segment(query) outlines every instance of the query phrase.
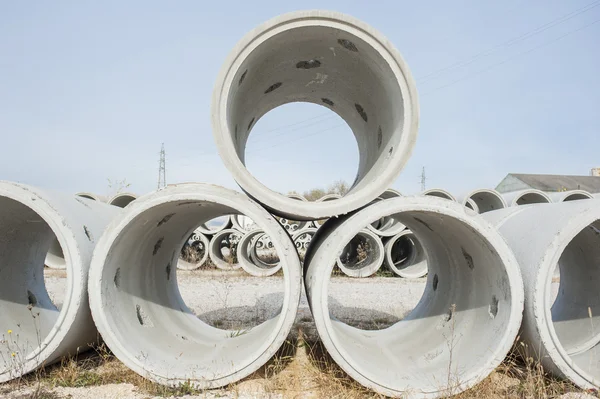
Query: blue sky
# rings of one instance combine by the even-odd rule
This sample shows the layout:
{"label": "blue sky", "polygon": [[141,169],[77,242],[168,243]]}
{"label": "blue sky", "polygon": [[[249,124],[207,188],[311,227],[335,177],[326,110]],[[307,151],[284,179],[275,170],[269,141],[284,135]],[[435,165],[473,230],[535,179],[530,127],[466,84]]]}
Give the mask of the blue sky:
{"label": "blue sky", "polygon": [[[421,112],[419,136],[413,155],[393,187],[407,194],[419,192],[421,167],[426,167],[427,188],[442,187],[456,194],[476,187],[493,187],[508,173],[588,174],[591,167],[600,166],[600,21],[600,1],[537,1],[509,0],[501,2],[461,1],[314,1],[292,2],[256,0],[251,2],[145,1],[111,1],[3,2],[0,6],[0,131],[3,149],[0,158],[0,178],[61,190],[108,193],[107,179],[129,181],[131,191],[141,194],[156,189],[159,150],[163,141],[167,151],[167,183],[201,181],[237,188],[215,151],[210,124],[210,101],[215,78],[228,52],[246,32],[273,16],[298,9],[324,8],[348,13],[372,25],[386,35],[401,52],[417,81]],[[353,181],[359,159],[354,138],[342,120],[322,107],[306,104],[291,104],[272,111],[257,123],[249,139],[247,167],[269,187],[283,192],[327,185],[338,179]]]}

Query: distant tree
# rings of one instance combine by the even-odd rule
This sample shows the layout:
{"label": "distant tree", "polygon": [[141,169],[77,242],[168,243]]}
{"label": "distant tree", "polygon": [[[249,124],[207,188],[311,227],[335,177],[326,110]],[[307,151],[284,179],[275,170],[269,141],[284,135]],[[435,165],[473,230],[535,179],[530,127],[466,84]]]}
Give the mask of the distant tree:
{"label": "distant tree", "polygon": [[[325,189],[321,188],[314,188],[310,190],[305,191],[301,194],[308,200],[311,201],[315,201],[328,194],[337,194],[342,196],[346,194],[349,190],[349,186],[346,182],[342,180],[338,180]],[[294,190],[289,192],[288,194],[298,194],[298,192]]]}
{"label": "distant tree", "polygon": [[132,185],[125,180],[127,179],[119,180],[112,180],[109,178],[107,178],[108,184],[108,198],[111,198],[116,195],[124,191]]}

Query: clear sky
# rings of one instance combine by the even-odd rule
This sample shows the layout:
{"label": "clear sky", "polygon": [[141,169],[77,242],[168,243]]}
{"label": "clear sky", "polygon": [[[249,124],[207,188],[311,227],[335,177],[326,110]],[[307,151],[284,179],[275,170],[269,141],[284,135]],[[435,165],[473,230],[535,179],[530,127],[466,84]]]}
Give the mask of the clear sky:
{"label": "clear sky", "polygon": [[[487,2],[473,0],[443,1],[273,1],[215,2],[184,1],[75,1],[37,2],[7,1],[0,3],[0,132],[2,139],[0,178],[68,191],[108,192],[107,179],[129,181],[131,191],[141,194],[156,189],[160,144],[165,142],[168,183],[192,181],[209,182],[237,188],[217,154],[211,133],[210,104],[213,86],[226,55],[247,31],[276,15],[298,9],[329,9],[348,13],[372,25],[390,39],[404,56],[417,82],[421,112],[419,136],[413,155],[393,187],[407,194],[419,192],[421,168],[426,167],[427,188],[442,187],[456,194],[478,187],[494,187],[508,173],[588,174],[590,168],[600,165],[600,1],[514,0]],[[272,111],[258,122],[250,137],[246,158],[250,170],[269,187],[283,192],[327,185],[338,179],[353,181],[358,163],[357,147],[351,132],[341,119],[322,107],[307,104],[291,104]]]}

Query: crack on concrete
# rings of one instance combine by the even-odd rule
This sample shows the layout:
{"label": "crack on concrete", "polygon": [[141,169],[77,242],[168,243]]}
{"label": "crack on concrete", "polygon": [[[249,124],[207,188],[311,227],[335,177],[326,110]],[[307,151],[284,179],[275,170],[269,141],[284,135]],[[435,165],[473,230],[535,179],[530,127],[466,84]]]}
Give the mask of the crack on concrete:
{"label": "crack on concrete", "polygon": [[157,227],[159,227],[164,224],[168,222],[176,213],[172,213],[167,215],[162,219],[162,220],[158,222]]}
{"label": "crack on concrete", "polygon": [[264,94],[268,94],[268,93],[272,92],[282,86],[282,82],[276,82],[270,86],[265,90]]}
{"label": "crack on concrete", "polygon": [[248,71],[247,68],[241,76],[239,80],[238,86],[240,86],[244,80],[247,74]]}
{"label": "crack on concrete", "polygon": [[83,228],[86,236],[90,242],[93,242],[93,238],[91,233],[89,229],[84,224]]}
{"label": "crack on concrete", "polygon": [[164,240],[164,237],[161,237],[156,243],[153,250],[153,256],[157,254],[157,253],[161,247]]}
{"label": "crack on concrete", "polygon": [[434,230],[425,222],[419,218],[415,217],[414,216],[414,220],[415,220],[420,223],[422,224],[431,231],[433,232]]}
{"label": "crack on concrete", "polygon": [[368,121],[368,116],[364,109],[360,104],[356,103],[355,102],[355,107],[357,111],[363,120],[366,122]]}
{"label": "crack on concrete", "polygon": [[465,259],[469,268],[472,270],[474,269],[474,262],[472,257],[462,246],[461,248],[463,256]]}
{"label": "crack on concrete", "polygon": [[247,130],[248,131],[250,130],[255,120],[255,117],[253,117],[250,121],[248,125]]}
{"label": "crack on concrete", "polygon": [[343,47],[350,51],[354,52],[358,52],[358,50],[355,44],[349,40],[345,39],[338,39],[338,43]]}

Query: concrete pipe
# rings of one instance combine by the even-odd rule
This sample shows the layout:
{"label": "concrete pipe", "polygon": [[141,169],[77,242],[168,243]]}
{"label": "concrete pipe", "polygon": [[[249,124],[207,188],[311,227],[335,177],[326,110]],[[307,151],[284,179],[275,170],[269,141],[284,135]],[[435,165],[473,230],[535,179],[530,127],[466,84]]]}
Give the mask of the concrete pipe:
{"label": "concrete pipe", "polygon": [[[384,395],[393,397],[436,398],[457,394],[475,385],[491,373],[503,360],[511,348],[519,330],[522,317],[524,293],[518,265],[511,250],[495,228],[480,217],[471,214],[462,205],[437,198],[403,197],[378,202],[352,214],[329,220],[316,234],[307,253],[304,267],[306,293],[319,335],[331,356],[345,372],[362,384]],[[385,215],[394,215],[416,235],[425,249],[430,262],[428,278],[422,298],[412,312],[402,320],[385,329],[365,332],[330,317],[328,293],[332,268],[336,255],[361,227]]]}
{"label": "concrete pipe", "polygon": [[[297,231],[299,231],[311,226],[313,221],[296,221],[290,220],[286,218],[279,218],[280,222],[286,229],[291,234]],[[295,200],[307,202],[308,200],[303,196],[299,194],[288,194],[287,197]]]}
{"label": "concrete pipe", "polygon": [[[253,249],[250,253],[250,257],[252,261],[256,264],[261,266],[265,268],[270,268],[274,267],[279,263],[279,259],[273,246],[272,240],[265,234],[257,239],[256,243],[253,247]],[[272,258],[271,261],[263,259],[265,255]],[[261,252],[259,255],[259,251]]]}
{"label": "concrete pipe", "polygon": [[88,192],[80,192],[76,194],[74,194],[78,197],[86,198],[95,201],[107,203],[108,201],[107,197],[100,195],[95,194]]}
{"label": "concrete pipe", "polygon": [[[92,261],[89,291],[92,314],[103,339],[114,354],[127,366],[142,376],[158,383],[173,386],[188,384],[197,389],[217,388],[235,382],[255,372],[275,354],[287,338],[295,319],[301,292],[301,267],[291,238],[266,210],[240,193],[217,186],[205,184],[187,184],[180,186],[172,186],[139,198],[122,212],[121,217],[109,226],[99,241]],[[243,213],[253,220],[272,238],[281,260],[284,288],[281,311],[278,315],[244,332],[223,330],[209,325],[197,318],[185,304],[180,294],[173,264],[177,261],[179,250],[200,221],[208,220],[222,215]]]}
{"label": "concrete pipe", "polygon": [[194,232],[192,241],[190,244],[190,239],[188,239],[187,245],[194,249],[198,249],[201,254],[200,258],[196,261],[192,262],[188,262],[180,257],[177,262],[177,268],[183,270],[195,270],[199,268],[204,265],[207,260],[209,256],[209,250],[210,240],[203,234],[199,232]]}
{"label": "concrete pipe", "polygon": [[237,230],[241,232],[249,232],[257,228],[256,223],[246,216],[244,215],[232,215],[231,217],[232,227]]}
{"label": "concrete pipe", "polygon": [[242,268],[249,274],[256,277],[265,277],[270,276],[278,272],[281,268],[281,264],[278,258],[276,262],[271,263],[260,260],[256,252],[257,251],[256,244],[265,233],[263,230],[258,229],[247,233],[242,237],[237,246],[237,259]]}
{"label": "concrete pipe", "polygon": [[561,202],[594,198],[591,193],[583,190],[570,190],[572,191],[556,192],[546,192],[547,196],[554,202]]}
{"label": "concrete pipe", "polygon": [[[368,204],[393,183],[409,158],[416,141],[419,113],[416,86],[408,68],[398,51],[376,30],[355,18],[335,12],[325,11],[302,11],[281,15],[250,31],[236,46],[226,60],[218,76],[212,99],[212,123],[214,137],[222,160],[242,189],[265,206],[273,213],[291,220],[316,220],[347,213]],[[246,144],[252,128],[263,115],[277,107],[291,102],[307,102],[322,105],[339,115],[353,131],[359,150],[359,165],[356,179],[348,193],[336,202],[309,202],[297,201],[271,190],[256,179],[245,167]]]}
{"label": "concrete pipe", "polygon": [[466,206],[471,202],[475,204],[478,210],[478,213],[483,213],[495,210],[506,208],[507,204],[501,194],[495,190],[489,189],[477,189],[457,198],[458,202]]}
{"label": "concrete pipe", "polygon": [[[234,270],[240,268],[241,266],[237,260],[237,246],[243,234],[235,229],[227,229],[218,232],[211,238],[208,250],[210,260],[218,269],[225,270]],[[225,259],[225,255],[223,253],[223,249],[229,252],[229,259]]]}
{"label": "concrete pipe", "polygon": [[464,206],[468,209],[472,211],[477,214],[480,213],[477,204],[470,198],[465,201]]}
{"label": "concrete pipe", "polygon": [[[49,365],[65,356],[75,355],[88,349],[91,343],[97,342],[97,333],[89,311],[87,292],[87,276],[94,246],[106,225],[118,212],[113,207],[66,194],[57,193],[11,182],[0,181],[0,383],[19,378],[43,365]],[[67,276],[65,298],[59,310],[51,300],[44,282],[44,259],[51,243],[56,240],[64,251]]]}
{"label": "concrete pipe", "polygon": [[420,194],[423,196],[431,196],[440,198],[456,202],[456,198],[451,194],[447,191],[442,189],[430,189],[425,191],[424,191]]}
{"label": "concrete pipe", "polygon": [[337,253],[341,253],[336,260],[337,267],[346,275],[350,277],[362,278],[371,276],[377,272],[383,264],[384,258],[384,247],[381,238],[366,228],[357,232],[355,236],[348,240],[345,246]]}
{"label": "concrete pipe", "polygon": [[404,230],[387,241],[385,245],[385,265],[395,274],[404,278],[420,278],[426,275],[428,270],[427,265],[427,259],[425,251],[420,242],[410,230]]}
{"label": "concrete pipe", "polygon": [[549,196],[545,193],[539,190],[535,189],[526,189],[528,190],[523,190],[501,194],[508,206],[516,206],[533,204],[540,203],[548,203],[552,202]]}
{"label": "concrete pipe", "polygon": [[[332,194],[327,194],[317,200],[316,202],[326,202],[333,201],[337,200],[341,198],[341,196],[337,194],[331,193]],[[316,228],[318,228],[328,219],[323,219],[319,220],[314,220],[313,223]]]}
{"label": "concrete pipe", "polygon": [[223,215],[203,223],[197,227],[197,230],[206,235],[211,236],[222,231],[230,228],[232,224],[232,219],[231,215]]}
{"label": "concrete pipe", "polygon": [[294,243],[298,252],[298,253],[302,260],[311,241],[317,230],[316,228],[306,228],[297,232],[292,236],[292,240]]}
{"label": "concrete pipe", "polygon": [[[401,223],[392,217],[387,216],[367,226],[367,228],[378,235],[382,237],[390,237],[394,236],[404,230],[405,226]],[[402,196],[402,194],[396,190],[392,189],[388,189],[378,197],[378,201],[379,199],[383,200]]]}
{"label": "concrete pipe", "polygon": [[137,198],[137,195],[130,193],[119,193],[114,196],[108,201],[109,204],[115,206],[122,208],[124,208],[132,202]]}
{"label": "concrete pipe", "polygon": [[[583,389],[600,389],[600,370],[598,366],[600,335],[600,298],[598,294],[600,247],[600,201],[574,201],[543,206],[511,208],[483,215],[486,219],[495,224],[513,250],[522,269],[525,291],[525,306],[521,337],[528,356],[532,356],[542,364],[545,370],[559,377],[568,379]],[[557,288],[552,280],[557,264],[560,270],[560,282]]]}

